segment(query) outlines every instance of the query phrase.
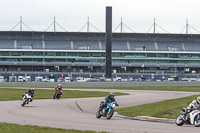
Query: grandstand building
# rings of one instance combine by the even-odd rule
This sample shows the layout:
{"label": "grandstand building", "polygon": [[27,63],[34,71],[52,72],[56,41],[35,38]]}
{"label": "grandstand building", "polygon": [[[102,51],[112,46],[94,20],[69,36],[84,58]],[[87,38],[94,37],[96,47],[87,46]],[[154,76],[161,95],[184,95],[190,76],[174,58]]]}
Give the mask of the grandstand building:
{"label": "grandstand building", "polygon": [[[83,32],[36,32],[14,31],[0,31],[0,71],[7,71],[42,72],[48,71],[51,72],[59,72],[63,73],[68,72],[93,72],[98,73],[105,72],[105,33]],[[118,73],[191,73],[200,73],[200,34],[171,34],[139,33],[113,33],[112,40],[112,71]]]}

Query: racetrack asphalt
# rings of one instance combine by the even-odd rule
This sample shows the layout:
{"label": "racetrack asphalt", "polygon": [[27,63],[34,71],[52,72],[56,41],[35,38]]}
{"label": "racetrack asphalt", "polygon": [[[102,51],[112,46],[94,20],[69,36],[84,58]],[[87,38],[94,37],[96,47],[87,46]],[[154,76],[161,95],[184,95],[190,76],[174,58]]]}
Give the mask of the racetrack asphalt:
{"label": "racetrack asphalt", "polygon": [[[13,123],[24,125],[33,125],[51,127],[67,129],[89,130],[98,131],[96,132],[105,131],[115,133],[181,133],[186,133],[190,132],[197,133],[200,129],[191,125],[184,125],[180,127],[175,124],[164,123],[134,120],[121,118],[114,115],[110,120],[106,120],[104,117],[99,119],[96,118],[96,113],[98,109],[100,102],[105,99],[102,97],[96,97],[94,98],[79,98],[65,99],[55,100],[51,99],[39,100],[33,100],[33,102],[24,106],[26,107],[21,107],[21,101],[0,101],[0,122]],[[120,90],[90,89],[79,89],[85,91],[100,91],[129,93],[131,95],[119,96],[115,97],[120,107],[126,107],[139,105],[147,103],[152,103],[170,99],[172,99],[194,95],[200,94],[199,92],[186,92],[164,91],[155,91],[133,90]]]}

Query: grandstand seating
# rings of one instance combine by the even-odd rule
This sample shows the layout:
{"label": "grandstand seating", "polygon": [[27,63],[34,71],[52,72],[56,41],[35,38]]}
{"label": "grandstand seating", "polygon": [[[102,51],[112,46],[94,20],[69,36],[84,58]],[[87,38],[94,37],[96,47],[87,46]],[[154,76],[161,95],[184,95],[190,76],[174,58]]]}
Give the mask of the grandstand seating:
{"label": "grandstand seating", "polygon": [[45,49],[58,49],[67,50],[71,50],[71,44],[69,40],[46,40],[45,43]]}
{"label": "grandstand seating", "polygon": [[139,48],[142,48],[141,51],[156,51],[155,45],[154,42],[150,42],[149,40],[149,42],[145,41],[137,42],[139,41],[129,41],[130,46],[130,50],[138,51]]}
{"label": "grandstand seating", "polygon": [[[113,40],[112,43],[112,50],[126,50],[127,51],[128,50],[127,46],[127,42],[125,41],[120,40],[116,41],[118,40]],[[101,41],[102,45],[102,49],[105,50],[106,46],[105,48],[105,41],[103,40]]]}
{"label": "grandstand seating", "polygon": [[73,40],[74,48],[76,50],[99,50],[99,44],[98,40],[94,41],[90,40],[92,41],[84,40]]}
{"label": "grandstand seating", "polygon": [[200,43],[198,42],[185,42],[184,45],[185,43],[185,47],[186,51],[200,51]]}
{"label": "grandstand seating", "polygon": [[170,42],[166,42],[162,41],[164,42],[157,42],[159,52],[160,51],[184,51],[182,45],[182,43],[180,42],[174,42],[170,41],[172,42],[168,41]]}
{"label": "grandstand seating", "polygon": [[14,40],[0,40],[0,49],[14,49]]}
{"label": "grandstand seating", "polygon": [[17,48],[19,49],[23,49],[23,46],[31,46],[32,48],[30,49],[42,49],[42,40],[16,40],[17,42]]}

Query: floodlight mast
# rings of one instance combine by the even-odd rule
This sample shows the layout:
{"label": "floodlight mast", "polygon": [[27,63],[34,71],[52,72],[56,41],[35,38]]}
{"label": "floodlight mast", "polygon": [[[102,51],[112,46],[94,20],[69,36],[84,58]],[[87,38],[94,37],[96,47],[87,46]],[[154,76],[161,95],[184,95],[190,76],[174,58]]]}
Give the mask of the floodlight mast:
{"label": "floodlight mast", "polygon": [[105,35],[106,47],[106,52],[105,50],[106,56],[105,63],[106,69],[105,71],[106,79],[111,79],[112,77],[112,7],[106,7],[106,28],[105,26],[106,30],[104,31],[106,31]]}

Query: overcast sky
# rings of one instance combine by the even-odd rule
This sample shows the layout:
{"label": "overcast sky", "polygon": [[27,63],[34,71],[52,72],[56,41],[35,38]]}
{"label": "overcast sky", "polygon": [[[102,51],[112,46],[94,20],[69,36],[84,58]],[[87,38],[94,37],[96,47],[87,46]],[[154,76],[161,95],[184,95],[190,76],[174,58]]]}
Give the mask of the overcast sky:
{"label": "overcast sky", "polygon": [[[186,20],[187,18],[190,25],[197,30],[200,31],[200,0],[0,0],[0,31],[8,31],[12,29],[20,20],[21,15],[23,19],[23,22],[28,26],[34,31],[44,31],[52,24],[54,20],[54,15],[56,18],[56,22],[69,32],[78,32],[87,22],[88,17],[91,24],[95,26],[98,29],[103,32],[105,31],[105,6],[112,6],[113,16],[113,32],[121,22],[121,16],[123,20],[123,23],[137,33],[147,33],[147,32],[153,24],[155,19],[157,24],[165,30],[170,33],[181,33],[186,25]],[[95,32],[99,32],[96,30],[90,25],[90,31]],[[157,27],[157,31],[160,33],[164,33],[166,32]],[[13,31],[21,30],[19,24]],[[59,31],[64,31],[57,25],[56,30]],[[124,27],[125,32],[131,32],[128,28]],[[194,30],[190,28],[191,33],[199,33]],[[24,26],[23,26],[24,31],[30,30]],[[53,26],[47,30],[49,31],[53,31]],[[119,28],[114,32],[120,32],[120,28]],[[88,29],[85,27],[82,31],[86,31]],[[149,32],[153,32],[152,28]],[[183,31],[184,34],[187,31]]]}

